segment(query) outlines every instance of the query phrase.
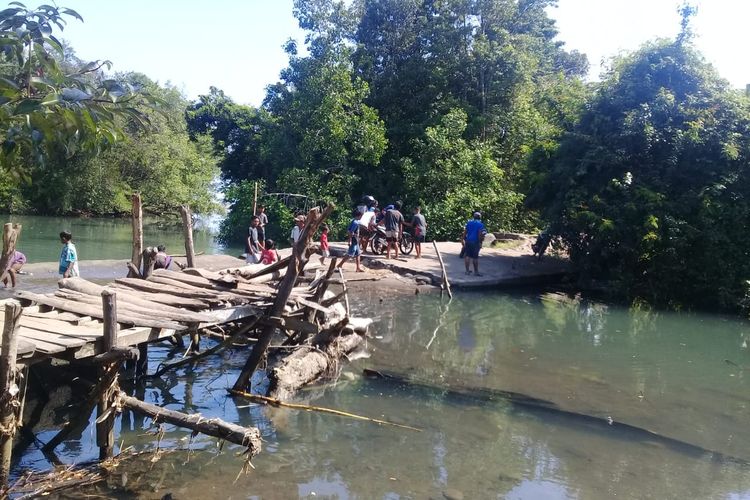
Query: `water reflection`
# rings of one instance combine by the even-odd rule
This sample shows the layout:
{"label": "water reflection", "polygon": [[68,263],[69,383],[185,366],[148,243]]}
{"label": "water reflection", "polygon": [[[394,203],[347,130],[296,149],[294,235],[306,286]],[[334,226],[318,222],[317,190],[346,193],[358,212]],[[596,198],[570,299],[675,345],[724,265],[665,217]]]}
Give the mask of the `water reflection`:
{"label": "water reflection", "polygon": [[[746,323],[722,318],[632,311],[559,294],[521,296],[485,294],[461,294],[449,304],[437,296],[379,297],[374,294],[352,302],[353,310],[377,318],[372,358],[349,368],[338,384],[300,392],[303,403],[332,407],[421,427],[424,432],[413,432],[315,413],[263,407],[224,396],[246,354],[241,351],[226,351],[198,369],[182,368],[135,390],[146,399],[169,407],[260,427],[265,450],[254,462],[256,470],[238,477],[242,463],[235,448],[218,449],[215,440],[200,435],[189,446],[199,451],[189,457],[167,457],[145,469],[130,468],[128,485],[111,483],[104,494],[160,497],[170,492],[174,498],[428,498],[723,498],[750,498],[748,465],[719,458],[641,433],[567,415],[526,410],[483,395],[495,390],[510,390],[553,401],[565,409],[624,422],[726,454],[747,457],[750,441],[746,428],[750,389],[741,361],[748,353],[740,346],[748,331]],[[154,448],[154,438],[143,433],[150,423],[129,415],[121,417],[122,439],[139,449]],[[363,365],[402,373],[426,382],[421,386],[363,379],[358,375]],[[60,454],[69,461],[96,455],[89,430]],[[163,445],[188,447],[187,433],[167,427]],[[42,463],[40,458],[30,451],[21,464]],[[466,388],[469,395],[444,390],[446,386]],[[153,355],[161,360],[169,348]],[[734,367],[723,360],[737,360]]]}

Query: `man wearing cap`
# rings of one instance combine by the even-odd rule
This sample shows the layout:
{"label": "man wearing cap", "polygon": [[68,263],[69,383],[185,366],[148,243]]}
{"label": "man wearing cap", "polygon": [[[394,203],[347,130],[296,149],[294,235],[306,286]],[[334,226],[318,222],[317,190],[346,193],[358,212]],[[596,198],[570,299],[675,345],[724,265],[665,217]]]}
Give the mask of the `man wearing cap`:
{"label": "man wearing cap", "polygon": [[464,261],[467,276],[471,274],[470,267],[470,261],[473,261],[474,276],[481,276],[478,270],[478,258],[483,239],[487,232],[486,228],[482,222],[480,212],[475,212],[472,219],[467,222],[463,234],[463,239],[465,243],[464,248]]}

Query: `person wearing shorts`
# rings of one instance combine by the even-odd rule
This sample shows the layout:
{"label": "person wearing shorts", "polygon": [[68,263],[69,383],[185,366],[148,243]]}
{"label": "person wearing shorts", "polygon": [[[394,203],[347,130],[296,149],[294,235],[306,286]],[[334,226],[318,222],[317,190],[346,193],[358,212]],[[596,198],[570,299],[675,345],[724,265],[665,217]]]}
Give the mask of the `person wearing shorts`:
{"label": "person wearing shorts", "polygon": [[396,201],[392,209],[387,210],[384,220],[385,228],[385,232],[387,243],[386,259],[390,259],[391,248],[394,248],[395,255],[394,259],[398,259],[398,240],[399,242],[403,230],[404,218],[400,211],[402,204],[400,201]]}
{"label": "person wearing shorts", "polygon": [[480,250],[484,236],[487,232],[486,228],[482,222],[480,212],[475,212],[472,219],[468,221],[463,232],[464,250],[464,259],[466,274],[468,275],[472,274],[470,270],[470,263],[473,263],[474,275],[481,276],[478,270],[478,259]]}
{"label": "person wearing shorts", "polygon": [[358,221],[360,215],[356,208],[353,213],[353,217],[347,230],[348,234],[348,249],[346,254],[338,265],[337,267],[340,268],[351,258],[355,258],[356,272],[365,272],[361,267],[361,252],[359,242],[359,230],[360,226]]}
{"label": "person wearing shorts", "polygon": [[421,244],[425,241],[427,226],[425,217],[421,213],[421,206],[416,206],[413,211],[412,221],[409,223],[403,223],[409,225],[412,229],[416,253],[415,258],[421,258]]}

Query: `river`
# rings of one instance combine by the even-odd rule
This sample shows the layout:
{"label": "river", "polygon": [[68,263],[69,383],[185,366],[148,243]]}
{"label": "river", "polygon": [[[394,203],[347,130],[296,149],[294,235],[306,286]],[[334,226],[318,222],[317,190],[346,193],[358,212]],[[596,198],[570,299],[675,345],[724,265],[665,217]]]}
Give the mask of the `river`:
{"label": "river", "polygon": [[[728,317],[635,310],[557,293],[459,292],[450,303],[435,294],[404,295],[360,289],[353,299],[353,310],[376,320],[369,345],[370,357],[347,365],[337,383],[306,389],[299,396],[303,402],[394,421],[423,429],[417,432],[318,413],[263,407],[225,396],[247,353],[242,350],[226,351],[207,360],[197,369],[181,368],[134,390],[140,397],[163,406],[260,427],[265,447],[247,474],[240,473],[243,461],[236,447],[217,448],[216,440],[167,427],[159,445],[164,448],[189,446],[192,452],[175,454],[118,469],[105,486],[83,490],[65,498],[95,494],[127,498],[290,498],[433,499],[508,498],[512,499],[693,498],[750,499],[750,412],[750,327],[747,322]],[[117,419],[117,441],[142,450],[155,449],[157,439],[144,420],[127,413]],[[60,459],[69,463],[97,457],[92,430],[58,448]],[[501,389],[555,402],[562,411],[537,411],[487,396]],[[417,386],[361,377],[363,367],[400,373],[425,383]],[[43,455],[32,444],[15,470],[50,467]],[[180,357],[182,353],[160,345],[152,349],[150,372],[167,356]],[[56,432],[50,424],[35,429],[43,443]],[[59,413],[46,418],[59,424],[66,416]],[[580,414],[598,416],[601,421],[584,418]]]}
{"label": "river", "polygon": [[[80,260],[126,259],[132,256],[132,228],[130,219],[112,218],[90,218],[6,215],[3,221],[23,224],[21,236],[17,249],[25,254],[29,262],[54,262],[58,260],[60,248],[59,233],[64,230],[71,231],[78,250]],[[184,241],[181,224],[175,219],[167,220],[150,217],[144,217],[144,246],[152,246],[165,245],[170,253],[184,254]],[[242,249],[225,248],[216,241],[214,236],[217,229],[217,222],[215,218],[203,219],[196,216],[196,226],[194,232],[194,251],[212,254],[227,251],[241,253]]]}

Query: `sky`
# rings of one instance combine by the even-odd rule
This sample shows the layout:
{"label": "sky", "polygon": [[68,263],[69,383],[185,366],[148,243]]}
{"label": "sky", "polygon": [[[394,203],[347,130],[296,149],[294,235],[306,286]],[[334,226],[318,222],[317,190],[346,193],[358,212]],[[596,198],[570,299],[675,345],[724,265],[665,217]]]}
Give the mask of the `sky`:
{"label": "sky", "polygon": [[[190,100],[206,93],[212,85],[222,89],[237,102],[258,105],[262,102],[266,86],[277,81],[280,70],[288,64],[282,46],[287,39],[294,38],[301,44],[304,36],[292,14],[292,0],[164,0],[116,2],[108,0],[58,0],[59,5],[76,9],[84,19],[84,23],[71,19],[61,37],[70,42],[79,57],[86,60],[107,59],[113,62],[113,71],[138,71],[161,83],[169,82],[181,89]],[[643,42],[659,37],[674,37],[679,29],[678,6],[682,0],[559,0],[558,7],[550,9],[549,14],[558,21],[559,37],[568,50],[576,49],[587,54],[591,65],[590,79],[596,79],[601,71],[601,63],[621,51],[637,49]],[[747,21],[750,17],[750,0],[700,0],[693,24],[697,46],[723,77],[740,89],[750,82],[750,66],[747,62]],[[28,0],[26,5],[36,5]]]}

